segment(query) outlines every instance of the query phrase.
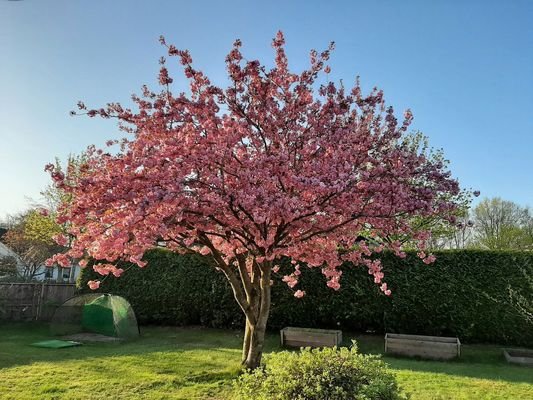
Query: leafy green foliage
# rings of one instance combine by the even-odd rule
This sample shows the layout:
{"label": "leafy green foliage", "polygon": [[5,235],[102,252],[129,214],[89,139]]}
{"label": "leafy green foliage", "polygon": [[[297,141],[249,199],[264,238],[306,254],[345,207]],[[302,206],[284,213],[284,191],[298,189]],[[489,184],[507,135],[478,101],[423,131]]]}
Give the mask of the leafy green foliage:
{"label": "leafy green foliage", "polygon": [[23,227],[23,233],[26,240],[42,243],[51,246],[55,246],[56,244],[53,237],[64,232],[64,228],[56,222],[52,216],[47,215],[43,215],[37,210],[31,210],[24,216]]}
{"label": "leafy green foliage", "polygon": [[375,399],[386,400],[404,399],[400,392],[394,376],[388,369],[385,363],[375,356],[358,354],[355,341],[350,349],[346,348],[303,349],[299,352],[291,352],[285,351],[271,354],[261,368],[246,372],[240,376],[236,383],[236,400],[327,400],[331,399],[342,400],[371,400]]}
{"label": "leafy green foliage", "polygon": [[[524,252],[471,250],[437,251],[437,261],[432,265],[426,265],[412,252],[404,260],[388,253],[381,255],[386,280],[393,292],[391,297],[384,296],[363,267],[343,267],[342,285],[338,293],[328,288],[320,270],[303,268],[299,286],[308,295],[297,300],[281,279],[290,269],[288,260],[274,278],[271,313],[269,323],[271,329],[293,326],[324,328],[338,328],[348,331],[396,332],[418,334],[458,336],[464,342],[486,342],[529,346],[533,345],[533,325],[518,308],[510,292],[531,296],[530,287],[524,276],[533,276],[533,253]],[[122,295],[130,301],[141,323],[188,325],[193,324],[216,327],[242,327],[243,318],[225,278],[210,265],[208,259],[197,256],[181,256],[165,251],[160,250],[147,253],[148,266],[142,270],[136,266],[128,270],[118,279],[110,277],[103,281],[100,291],[106,291]],[[79,280],[83,290],[88,290],[85,282],[98,276],[87,267]]]}
{"label": "leafy green foliage", "polygon": [[521,206],[511,201],[507,201],[497,197],[495,198],[485,199],[479,203],[473,211],[475,230],[475,236],[473,245],[483,248],[490,249],[514,249],[529,250],[533,249],[533,216],[529,208]]}

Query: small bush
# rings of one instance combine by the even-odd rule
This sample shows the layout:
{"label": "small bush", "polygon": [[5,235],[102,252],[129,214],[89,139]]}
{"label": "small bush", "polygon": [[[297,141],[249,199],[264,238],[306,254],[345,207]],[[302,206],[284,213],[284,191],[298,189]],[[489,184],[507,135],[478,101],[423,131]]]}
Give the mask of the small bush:
{"label": "small bush", "polygon": [[390,371],[385,363],[376,356],[358,354],[356,346],[354,342],[351,348],[345,348],[303,349],[299,352],[291,352],[285,351],[272,354],[266,358],[265,364],[255,370],[245,372],[238,379],[235,385],[236,400],[392,400],[407,399],[401,393],[394,376]]}

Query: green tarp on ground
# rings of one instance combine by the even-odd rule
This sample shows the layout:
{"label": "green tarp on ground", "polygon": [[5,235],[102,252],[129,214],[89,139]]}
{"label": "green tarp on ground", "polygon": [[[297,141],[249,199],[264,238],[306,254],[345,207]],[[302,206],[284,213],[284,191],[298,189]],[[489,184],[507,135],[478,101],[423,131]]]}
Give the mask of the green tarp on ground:
{"label": "green tarp on ground", "polygon": [[81,345],[81,343],[72,341],[56,340],[49,340],[45,341],[37,342],[30,345],[36,347],[48,348],[52,348],[54,349],[70,347],[79,346]]}

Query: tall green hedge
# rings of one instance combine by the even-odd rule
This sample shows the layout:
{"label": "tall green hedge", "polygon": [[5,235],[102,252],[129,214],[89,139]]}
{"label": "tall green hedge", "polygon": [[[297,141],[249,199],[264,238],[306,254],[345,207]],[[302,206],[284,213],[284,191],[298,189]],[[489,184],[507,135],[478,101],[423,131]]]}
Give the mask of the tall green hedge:
{"label": "tall green hedge", "polygon": [[[461,250],[437,252],[437,262],[430,266],[423,264],[413,253],[403,260],[389,253],[381,255],[387,283],[393,292],[391,297],[384,296],[363,267],[344,266],[340,290],[336,292],[326,287],[325,280],[319,269],[303,269],[299,287],[308,294],[302,299],[294,299],[293,292],[280,280],[284,273],[291,270],[287,262],[275,278],[269,326],[272,330],[288,326],[318,327],[329,328],[338,327],[345,330],[457,336],[465,342],[488,342],[519,345],[533,345],[533,325],[513,307],[509,292],[510,288],[533,300],[532,288],[528,286],[523,274],[533,275],[533,253]],[[162,250],[146,253],[147,266],[143,270],[135,266],[127,270],[121,278],[107,277],[99,290],[122,295],[130,301],[141,323],[192,325],[235,328],[243,326],[243,317],[234,300],[225,278],[210,265],[208,259],[193,255],[181,256]],[[87,280],[99,278],[91,268],[86,268],[80,278],[80,290],[85,291]]]}

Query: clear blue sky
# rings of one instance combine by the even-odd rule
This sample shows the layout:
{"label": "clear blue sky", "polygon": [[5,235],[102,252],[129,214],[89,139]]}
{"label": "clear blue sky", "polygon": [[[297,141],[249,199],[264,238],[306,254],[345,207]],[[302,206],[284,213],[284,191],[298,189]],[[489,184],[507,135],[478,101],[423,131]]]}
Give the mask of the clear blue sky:
{"label": "clear blue sky", "polygon": [[243,40],[246,57],[272,61],[270,41],[279,28],[285,32],[291,65],[297,69],[307,62],[309,48],[323,49],[331,39],[338,44],[331,63],[334,78],[350,82],[359,74],[366,89],[376,85],[385,91],[386,100],[399,112],[410,106],[415,116],[413,127],[426,133],[434,147],[442,147],[451,162],[452,172],[464,186],[482,190],[482,196],[500,196],[523,205],[533,205],[533,0],[363,1],[162,1],[0,0],[0,217],[27,207],[26,195],[37,199],[39,191],[49,182],[42,166],[58,156],[64,159],[68,153],[78,153],[91,143],[99,145],[119,135],[114,122],[67,116],[79,99],[95,107],[114,100],[128,103],[131,92],[138,92],[142,83],[153,84],[158,70],[157,59],[164,54],[157,37],[162,34],[179,48],[189,48],[196,64],[217,83],[224,84],[224,57],[236,37]]}

